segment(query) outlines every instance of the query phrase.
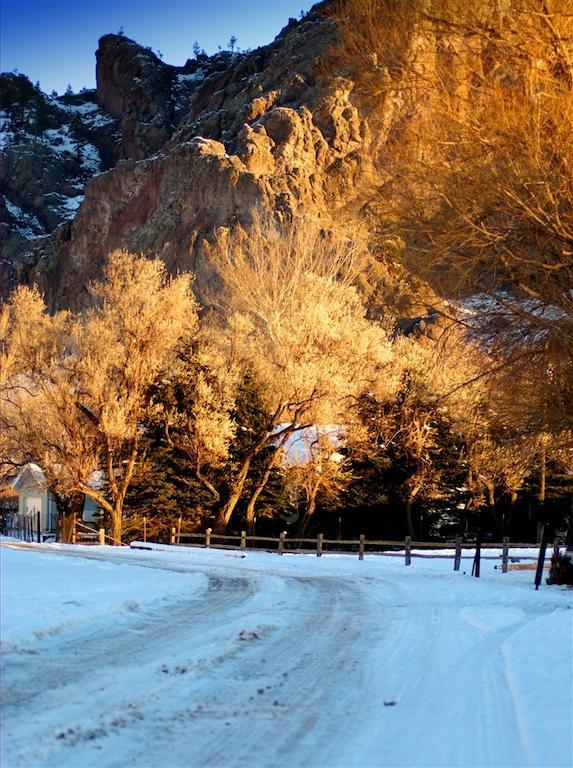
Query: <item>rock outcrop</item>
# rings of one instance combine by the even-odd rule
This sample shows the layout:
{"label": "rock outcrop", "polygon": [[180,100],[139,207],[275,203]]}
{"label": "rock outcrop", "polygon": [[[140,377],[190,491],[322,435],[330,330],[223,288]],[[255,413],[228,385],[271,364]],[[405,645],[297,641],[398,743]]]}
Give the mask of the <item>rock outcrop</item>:
{"label": "rock outcrop", "polygon": [[18,280],[37,280],[53,306],[80,304],[87,281],[96,276],[108,252],[117,246],[162,257],[171,269],[195,270],[199,287],[212,279],[206,244],[219,226],[240,222],[248,227],[255,209],[292,213],[311,212],[329,222],[353,211],[365,186],[375,182],[370,134],[366,117],[353,100],[353,84],[343,73],[327,72],[320,62],[335,32],[318,8],[298,22],[291,22],[272,44],[247,54],[222,54],[177,68],[164,64],[153,53],[118,35],[102,37],[97,55],[97,101],[105,113],[115,118],[121,126],[118,165],[88,181],[83,202],[74,218],[46,238],[35,240],[18,261]]}
{"label": "rock outcrop", "polygon": [[120,158],[142,159],[152,154],[164,144],[173,132],[172,89],[176,75],[176,68],[165,64],[150,50],[143,48],[133,41],[123,36],[109,34],[100,39],[96,57],[97,99],[104,110],[119,120],[121,125],[121,137],[119,149]]}
{"label": "rock outcrop", "polygon": [[26,252],[32,242],[47,235],[74,216],[83,198],[86,183],[95,175],[115,164],[117,158],[115,148],[118,135],[117,121],[98,107],[94,91],[84,91],[80,94],[46,96],[24,76],[7,73],[0,75],[0,128],[2,132],[0,147],[0,246],[2,251],[1,272],[4,294],[19,277],[23,260],[21,254]]}

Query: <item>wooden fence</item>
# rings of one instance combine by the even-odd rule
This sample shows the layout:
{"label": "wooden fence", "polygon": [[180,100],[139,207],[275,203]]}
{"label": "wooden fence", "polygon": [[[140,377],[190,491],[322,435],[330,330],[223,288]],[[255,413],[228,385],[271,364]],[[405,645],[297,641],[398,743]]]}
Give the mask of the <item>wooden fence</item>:
{"label": "wooden fence", "polygon": [[[479,578],[481,559],[501,560],[501,573],[509,571],[510,561],[524,560],[537,561],[536,589],[541,579],[540,574],[545,558],[549,530],[544,528],[540,544],[510,542],[506,536],[500,543],[479,541],[463,543],[460,536],[452,542],[427,542],[413,541],[408,535],[403,541],[391,540],[367,540],[364,534],[357,539],[326,539],[321,532],[314,538],[288,538],[286,532],[282,532],[278,538],[250,535],[245,531],[241,531],[240,535],[214,534],[210,527],[203,533],[189,533],[182,530],[180,517],[177,526],[170,527],[169,544],[176,545],[238,550],[261,549],[282,555],[286,552],[297,553],[315,553],[318,558],[325,552],[345,554],[357,554],[359,560],[363,560],[367,552],[377,556],[403,557],[405,566],[410,566],[413,558],[444,558],[453,559],[453,570],[459,572],[464,550],[472,550],[472,575]],[[511,549],[539,548],[538,556],[511,555]],[[553,554],[559,554],[559,543],[556,537],[553,541]],[[483,553],[494,549],[501,549],[501,555],[496,554],[488,555]],[[436,550],[453,550],[453,554],[436,554]],[[143,542],[147,542],[147,528],[143,527]],[[428,554],[417,550],[428,550]]]}
{"label": "wooden fence", "polygon": [[[535,584],[537,589],[541,581],[550,529],[546,527],[542,530],[541,542],[537,544],[510,542],[506,536],[501,543],[463,542],[460,536],[452,542],[430,542],[414,541],[408,536],[403,540],[367,540],[364,534],[357,539],[326,539],[321,532],[314,538],[288,537],[285,531],[277,537],[249,535],[246,531],[241,531],[240,535],[214,534],[211,528],[207,528],[204,533],[187,532],[182,530],[182,517],[177,518],[176,525],[166,525],[143,517],[137,521],[131,521],[128,538],[135,538],[141,531],[144,542],[153,541],[175,545],[225,549],[260,549],[276,552],[281,555],[287,552],[296,553],[316,553],[317,558],[326,552],[358,555],[359,560],[363,560],[366,552],[377,556],[403,557],[405,566],[410,566],[413,558],[444,558],[453,559],[453,570],[459,572],[464,550],[472,550],[472,575],[479,578],[481,559],[501,559],[501,572],[506,573],[509,569],[511,560],[524,560],[537,561]],[[101,545],[118,543],[108,536],[104,528],[96,529],[78,521],[72,532],[71,544],[97,544]],[[35,528],[32,518],[20,520],[16,514],[14,526],[6,531],[7,535],[27,541],[42,541],[39,529],[39,515]],[[537,556],[511,555],[511,550],[521,548],[540,548]],[[559,540],[553,539],[553,554],[559,554]],[[501,555],[488,555],[483,553],[495,549],[501,549]],[[453,553],[436,554],[436,550],[453,550]],[[424,549],[432,552],[415,551]]]}

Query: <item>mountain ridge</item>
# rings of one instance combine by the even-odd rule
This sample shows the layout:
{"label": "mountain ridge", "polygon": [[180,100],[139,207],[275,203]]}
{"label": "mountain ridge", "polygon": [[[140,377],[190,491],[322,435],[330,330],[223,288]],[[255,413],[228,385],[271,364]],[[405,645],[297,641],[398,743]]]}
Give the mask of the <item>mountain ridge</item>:
{"label": "mountain ridge", "polygon": [[321,61],[336,35],[333,23],[322,15],[323,2],[298,21],[292,20],[271,44],[249,53],[222,53],[192,61],[179,68],[163,63],[154,53],[119,35],[101,37],[97,54],[97,88],[95,96],[99,109],[119,126],[113,149],[116,163],[86,181],[85,196],[74,217],[58,224],[54,231],[15,248],[12,282],[37,282],[52,307],[75,306],[84,302],[86,285],[96,276],[108,252],[118,247],[161,257],[172,270],[194,270],[199,288],[214,279],[207,246],[220,226],[250,225],[255,210],[292,216],[303,212],[320,218],[327,226],[358,202],[360,189],[374,178],[368,121],[353,100],[354,83],[341,72],[326,70]]}

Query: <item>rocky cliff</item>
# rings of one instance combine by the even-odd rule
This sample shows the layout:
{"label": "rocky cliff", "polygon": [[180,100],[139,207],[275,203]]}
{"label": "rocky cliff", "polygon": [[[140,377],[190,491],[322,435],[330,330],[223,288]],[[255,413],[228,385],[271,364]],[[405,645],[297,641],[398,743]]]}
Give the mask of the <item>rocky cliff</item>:
{"label": "rocky cliff", "polygon": [[[322,3],[303,19],[291,22],[270,45],[245,54],[225,53],[190,61],[182,69],[170,66],[132,41],[114,34],[101,38],[97,55],[97,91],[49,104],[58,115],[78,115],[88,140],[95,142],[90,122],[92,115],[114,127],[114,143],[100,147],[98,172],[85,181],[85,197],[74,196],[80,205],[71,217],[52,218],[46,212],[30,240],[22,236],[18,247],[11,247],[10,264],[13,280],[38,282],[53,306],[80,304],[87,282],[96,275],[107,253],[116,246],[162,257],[172,270],[195,270],[199,287],[212,278],[206,244],[218,227],[238,222],[248,225],[256,208],[287,213],[312,212],[328,222],[352,215],[366,186],[376,182],[368,122],[353,92],[354,83],[343,73],[324,65],[324,55],[336,31],[321,12]],[[29,138],[23,147],[12,140],[3,152],[7,206],[19,204],[24,215],[36,216],[52,191],[35,182],[29,193],[25,173],[13,169],[30,150],[40,158],[55,149],[46,148],[44,139],[32,150]],[[70,132],[69,123],[62,122],[57,130]],[[41,235],[55,226],[48,236]]]}

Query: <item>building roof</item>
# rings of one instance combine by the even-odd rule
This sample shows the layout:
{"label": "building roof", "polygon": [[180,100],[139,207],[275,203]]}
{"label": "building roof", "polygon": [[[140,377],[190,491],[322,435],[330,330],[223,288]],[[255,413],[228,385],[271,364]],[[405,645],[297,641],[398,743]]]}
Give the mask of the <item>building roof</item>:
{"label": "building roof", "polygon": [[[11,483],[12,487],[19,490],[28,476],[44,491],[47,487],[46,478],[42,469],[36,463],[29,463],[24,465],[16,477]],[[103,471],[97,470],[90,475],[89,486],[94,489],[99,489],[103,487],[105,483]]]}
{"label": "building roof", "polygon": [[46,481],[45,476],[41,468],[37,464],[29,463],[24,465],[16,477],[12,482],[12,487],[18,490],[24,482],[28,475],[41,489],[45,490],[46,486]]}

